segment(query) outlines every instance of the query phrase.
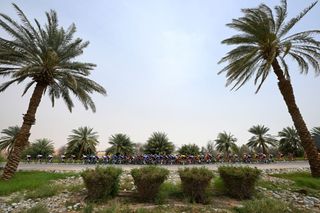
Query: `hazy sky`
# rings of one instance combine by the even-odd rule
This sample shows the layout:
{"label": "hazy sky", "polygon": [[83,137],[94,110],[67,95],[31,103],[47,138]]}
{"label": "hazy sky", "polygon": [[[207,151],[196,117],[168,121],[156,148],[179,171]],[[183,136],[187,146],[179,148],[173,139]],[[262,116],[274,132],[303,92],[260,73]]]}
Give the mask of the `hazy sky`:
{"label": "hazy sky", "polygon": [[[45,0],[12,1],[0,0],[0,12],[18,18],[11,4],[13,2],[17,3],[30,19],[36,18],[44,24],[45,18],[44,12],[53,9],[57,11],[60,25],[66,28],[72,23],[76,24],[78,30],[76,36],[91,42],[79,60],[98,64],[92,74],[92,78],[106,88],[109,96],[93,95],[98,112],[86,111],[80,103],[75,101],[76,106],[71,114],[61,99],[53,109],[47,96],[43,97],[36,116],[36,125],[32,127],[30,140],[47,137],[52,140],[57,148],[67,143],[66,139],[72,129],[82,126],[92,127],[98,132],[100,141],[99,150],[104,150],[108,145],[108,138],[114,133],[124,133],[129,135],[134,142],[145,142],[153,131],[162,131],[167,133],[170,140],[178,147],[184,144],[195,143],[202,147],[210,140],[216,139],[218,133],[222,131],[232,132],[238,139],[238,144],[245,144],[250,137],[248,130],[252,125],[263,124],[270,128],[270,134],[276,134],[284,127],[293,125],[291,119],[278,89],[275,77],[272,72],[259,93],[255,94],[253,80],[236,92],[225,87],[225,75],[216,75],[223,66],[216,64],[231,48],[221,44],[222,40],[237,33],[224,25],[241,15],[240,8],[257,7],[262,0],[226,0],[222,1],[206,0],[117,0],[100,1],[58,0],[53,1]],[[319,78],[316,78],[312,69],[308,76],[300,75],[296,65],[292,64],[290,70],[297,102],[309,128],[320,125]],[[22,125],[22,114],[26,112],[31,92],[22,97],[23,85],[13,86],[0,94],[1,109],[0,114],[0,130],[12,125]],[[293,32],[309,29],[319,29],[320,3],[294,28]],[[288,0],[290,18],[309,5],[312,1],[307,1]],[[265,1],[267,5],[273,6],[281,1]],[[5,36],[2,30],[0,36]]]}

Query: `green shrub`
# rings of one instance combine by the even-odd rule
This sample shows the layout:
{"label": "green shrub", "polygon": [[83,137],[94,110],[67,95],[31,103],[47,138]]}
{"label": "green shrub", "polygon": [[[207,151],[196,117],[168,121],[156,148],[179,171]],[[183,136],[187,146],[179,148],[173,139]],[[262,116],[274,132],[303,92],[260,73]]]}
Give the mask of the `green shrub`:
{"label": "green shrub", "polygon": [[119,182],[122,171],[121,169],[113,167],[107,167],[105,168],[101,167],[97,167],[93,170],[94,169],[88,169],[84,171],[81,175],[84,181],[85,186],[87,190],[87,199],[93,201],[95,201],[103,199],[109,197],[113,197],[117,195],[119,187]]}
{"label": "green shrub", "polygon": [[228,194],[232,197],[240,199],[247,199],[251,198],[253,194],[255,189],[255,185],[258,179],[261,172],[261,171],[255,168],[243,167],[222,166],[218,168],[218,169],[220,176],[222,179],[224,183],[224,185]]}
{"label": "green shrub", "polygon": [[214,177],[214,178],[212,182],[212,186],[214,193],[214,195],[223,195],[227,192],[226,191],[223,180],[222,181],[221,177],[218,176]]}
{"label": "green shrub", "polygon": [[243,207],[238,207],[234,210],[239,213],[289,213],[293,212],[295,213],[302,212],[286,203],[282,201],[268,198],[262,198],[264,199],[257,200],[253,200],[247,201],[243,203]]}
{"label": "green shrub", "polygon": [[207,189],[210,184],[211,179],[214,177],[213,172],[208,169],[204,167],[199,168],[195,167],[191,168],[179,169],[179,171],[178,171],[181,181],[182,192],[183,191],[185,195],[189,197],[191,202],[204,203],[207,201]]}
{"label": "green shrub", "polygon": [[133,169],[131,170],[131,174],[134,180],[134,183],[137,189],[140,198],[144,201],[154,201],[162,183],[166,180],[169,174],[169,172],[167,169],[154,166],[147,166],[145,167]]}
{"label": "green shrub", "polygon": [[183,195],[181,189],[180,184],[176,184],[171,182],[164,182],[160,187],[159,191],[155,199],[156,204],[161,204],[165,203],[168,198],[181,198]]}

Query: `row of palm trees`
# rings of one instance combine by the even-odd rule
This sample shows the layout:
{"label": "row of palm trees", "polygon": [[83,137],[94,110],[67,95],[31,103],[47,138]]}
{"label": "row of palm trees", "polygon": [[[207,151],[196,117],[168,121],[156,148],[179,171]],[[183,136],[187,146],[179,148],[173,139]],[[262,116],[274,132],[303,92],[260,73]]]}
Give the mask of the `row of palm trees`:
{"label": "row of palm trees", "polygon": [[[299,136],[294,127],[287,127],[278,133],[279,140],[274,136],[268,134],[269,128],[263,125],[253,125],[248,131],[254,135],[248,141],[245,146],[240,147],[236,144],[237,138],[230,133],[224,132],[219,133],[214,142],[208,142],[207,147],[200,148],[197,144],[184,144],[176,151],[180,154],[187,155],[197,155],[201,153],[209,153],[220,152],[225,154],[227,159],[231,153],[239,153],[241,149],[247,150],[246,148],[268,154],[269,147],[276,147],[278,151],[284,154],[290,154],[294,156],[301,156],[304,152]],[[126,155],[140,154],[144,153],[149,154],[171,154],[175,151],[175,147],[166,134],[162,132],[154,132],[144,145],[139,143],[133,143],[129,136],[121,133],[112,135],[109,139],[110,147],[105,151],[108,153]],[[82,127],[72,130],[72,134],[67,137],[68,144],[59,151],[59,152],[68,156],[74,155],[77,159],[81,159],[83,155],[92,155],[97,153],[96,147],[99,143],[98,137],[98,133],[91,128],[87,127]],[[53,143],[48,139],[39,139],[27,147],[24,155],[29,154],[34,157],[38,154],[48,156],[54,152]],[[0,150],[5,151],[9,154],[11,153],[19,130],[19,126],[13,126],[1,131],[3,135],[0,139]],[[320,127],[316,127],[311,130],[313,137],[320,137]]]}
{"label": "row of palm trees", "polygon": [[[31,128],[35,121],[35,116],[43,95],[47,93],[54,105],[56,99],[62,98],[71,112],[74,105],[70,95],[75,95],[86,109],[90,108],[95,111],[95,105],[90,95],[95,92],[105,95],[106,90],[88,77],[96,64],[79,62],[75,60],[89,44],[79,38],[73,39],[76,28],[73,23],[67,30],[59,26],[56,12],[52,10],[46,13],[47,22],[43,27],[37,19],[34,26],[19,7],[13,3],[14,7],[20,18],[20,24],[6,14],[0,13],[0,29],[7,33],[7,37],[0,37],[0,76],[11,78],[0,86],[1,93],[14,83],[27,83],[23,95],[34,85],[27,112],[23,116],[22,124],[2,175],[2,179],[7,180],[13,176],[19,163],[22,152],[28,144]],[[320,177],[320,158],[316,146],[296,103],[288,67],[286,60],[290,58],[297,62],[301,72],[306,74],[312,67],[316,74],[320,74],[320,42],[317,37],[320,33],[319,29],[289,34],[294,26],[316,5],[317,0],[296,16],[287,21],[287,0],[281,0],[280,5],[275,6],[274,11],[264,3],[255,8],[243,9],[243,16],[233,20],[227,26],[241,33],[221,41],[224,44],[237,46],[218,62],[228,64],[218,73],[226,73],[227,85],[233,84],[233,88],[239,88],[246,83],[253,77],[254,83],[258,84],[257,93],[271,72],[277,77],[279,88],[298,134],[309,161],[311,173],[314,177]]]}

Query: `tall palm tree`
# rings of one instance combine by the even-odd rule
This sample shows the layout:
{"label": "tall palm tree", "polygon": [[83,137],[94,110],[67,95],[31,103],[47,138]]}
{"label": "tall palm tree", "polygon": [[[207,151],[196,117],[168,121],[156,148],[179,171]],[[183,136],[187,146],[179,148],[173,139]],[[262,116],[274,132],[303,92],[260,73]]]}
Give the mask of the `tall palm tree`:
{"label": "tall palm tree", "polygon": [[287,127],[278,133],[279,138],[280,136],[279,145],[279,150],[285,154],[287,154],[291,153],[295,156],[298,156],[303,155],[303,148],[301,145],[301,141],[298,134],[297,130],[293,127]]}
{"label": "tall palm tree", "polygon": [[280,5],[275,7],[275,12],[266,5],[262,3],[258,8],[243,9],[244,16],[237,19],[233,19],[227,26],[236,30],[242,33],[222,41],[223,44],[232,45],[237,45],[237,47],[229,52],[223,57],[219,63],[227,62],[228,64],[218,74],[226,72],[227,80],[227,86],[233,83],[233,88],[239,88],[247,82],[254,76],[254,84],[258,83],[257,92],[268,76],[272,71],[276,76],[278,80],[278,86],[286,104],[291,117],[300,137],[303,146],[308,156],[311,172],[314,177],[320,177],[320,157],[318,157],[317,150],[314,142],[296,103],[287,63],[285,59],[290,58],[297,62],[301,72],[305,74],[308,73],[309,67],[313,67],[315,72],[319,74],[320,68],[319,64],[320,54],[320,43],[314,35],[320,35],[320,30],[311,30],[288,35],[292,28],[315,6],[317,2],[312,3],[312,4],[295,17],[285,22],[287,15],[287,4],[286,0],[282,0]]}
{"label": "tall palm tree", "polygon": [[111,147],[107,149],[107,152],[110,152],[114,154],[118,153],[124,155],[129,155],[133,154],[134,150],[134,144],[131,140],[130,137],[125,134],[123,134],[119,133],[119,134],[112,135],[109,139],[109,144],[113,145]]}
{"label": "tall palm tree", "polygon": [[274,137],[267,133],[269,130],[269,128],[264,126],[265,125],[253,125],[248,131],[254,135],[250,138],[248,143],[247,144],[248,147],[256,149],[257,148],[261,150],[265,154],[267,154],[268,148],[269,145],[274,146],[276,141]]}
{"label": "tall palm tree", "polygon": [[26,86],[23,92],[23,96],[33,85],[34,87],[27,111],[24,115],[22,125],[11,154],[5,167],[2,178],[6,180],[11,178],[15,172],[19,163],[21,154],[27,143],[30,133],[31,126],[35,123],[35,115],[43,95],[47,93],[51,100],[54,107],[55,99],[62,98],[71,112],[74,104],[71,98],[71,94],[75,95],[80,101],[86,109],[91,108],[94,113],[96,109],[90,94],[97,92],[105,95],[106,91],[103,87],[88,78],[95,65],[95,64],[79,62],[75,60],[77,56],[81,55],[90,42],[83,42],[80,38],[73,38],[77,28],[73,24],[66,30],[59,26],[56,12],[52,10],[46,13],[47,19],[47,23],[43,26],[35,19],[35,26],[33,26],[26,16],[18,6],[14,4],[13,5],[20,18],[21,24],[15,21],[7,15],[0,13],[0,29],[6,32],[11,39],[0,38],[0,76],[12,78],[0,86],[0,92],[5,91],[11,84],[24,82]]}
{"label": "tall palm tree", "polygon": [[154,154],[170,154],[174,151],[174,147],[173,143],[169,141],[167,134],[162,132],[154,132],[147,141],[147,142],[144,148],[145,153]]}
{"label": "tall palm tree", "polygon": [[54,148],[53,144],[51,140],[46,138],[41,138],[43,139],[37,139],[33,144],[32,142],[31,146],[26,149],[24,153],[32,156],[32,158],[36,158],[38,154],[39,155],[41,155],[45,158],[44,159],[48,157],[48,155],[52,155],[54,152]]}
{"label": "tall palm tree", "polygon": [[6,129],[3,129],[0,133],[4,135],[0,138],[0,151],[6,151],[8,155],[10,155],[12,151],[14,144],[16,140],[16,138],[20,130],[20,127],[18,126],[10,126]]}
{"label": "tall palm tree", "polygon": [[93,132],[93,128],[86,127],[79,127],[78,129],[74,129],[72,130],[72,134],[68,136],[68,141],[66,150],[66,154],[71,155],[75,155],[79,159],[84,155],[88,155],[95,154],[96,152],[96,145],[98,145],[99,144],[97,132]]}
{"label": "tall palm tree", "polygon": [[230,133],[228,133],[224,131],[224,132],[218,134],[216,141],[215,139],[216,145],[216,147],[217,151],[222,152],[225,154],[225,159],[228,160],[229,160],[229,156],[232,150],[236,149],[237,145],[236,146],[237,139]]}

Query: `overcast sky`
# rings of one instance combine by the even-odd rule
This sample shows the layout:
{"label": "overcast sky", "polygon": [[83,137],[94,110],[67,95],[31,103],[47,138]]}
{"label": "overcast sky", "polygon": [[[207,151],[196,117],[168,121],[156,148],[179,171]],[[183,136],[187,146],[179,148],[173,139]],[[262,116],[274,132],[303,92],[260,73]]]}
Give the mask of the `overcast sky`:
{"label": "overcast sky", "polygon": [[[30,141],[40,138],[50,138],[57,148],[65,144],[72,129],[87,125],[98,132],[100,141],[99,150],[103,150],[109,146],[107,142],[111,134],[122,133],[129,135],[134,142],[144,143],[154,131],[166,132],[170,140],[178,147],[183,144],[194,143],[204,147],[208,141],[216,139],[218,133],[222,131],[232,132],[238,139],[238,144],[244,144],[251,136],[248,130],[252,125],[262,124],[270,128],[270,134],[276,134],[284,127],[294,125],[278,89],[275,77],[272,72],[259,93],[255,95],[255,87],[252,80],[236,92],[225,87],[225,76],[216,74],[223,66],[216,63],[232,48],[221,44],[222,40],[238,33],[224,26],[233,19],[241,16],[240,8],[257,7],[262,0],[226,0],[222,1],[204,0],[115,0],[101,1],[57,0],[53,1],[45,0],[12,1],[0,0],[0,12],[18,18],[11,4],[14,1],[32,21],[34,17],[44,23],[45,19],[44,12],[52,9],[57,11],[60,25],[66,28],[73,22],[77,27],[76,36],[90,41],[90,45],[78,60],[95,63],[97,67],[92,73],[91,78],[106,88],[109,96],[93,95],[98,112],[86,111],[80,103],[76,102],[74,110],[71,114],[61,99],[56,102],[56,106],[52,108],[48,96],[44,96],[36,115],[36,125],[32,127]],[[292,63],[290,70],[298,105],[309,128],[320,125],[319,76],[317,79],[312,69],[308,75],[300,75],[296,65]],[[14,85],[0,95],[0,130],[9,126],[22,124],[22,114],[26,112],[31,92],[22,97],[23,85]],[[320,4],[318,5],[294,28],[293,32],[309,29],[319,29]],[[302,1],[288,0],[289,17],[294,16],[313,1],[308,0]],[[281,1],[268,1],[263,2],[272,7]],[[0,36],[7,36],[1,30]],[[9,79],[0,79],[1,83]]]}

